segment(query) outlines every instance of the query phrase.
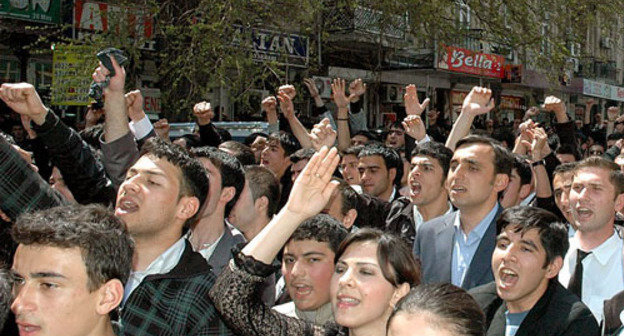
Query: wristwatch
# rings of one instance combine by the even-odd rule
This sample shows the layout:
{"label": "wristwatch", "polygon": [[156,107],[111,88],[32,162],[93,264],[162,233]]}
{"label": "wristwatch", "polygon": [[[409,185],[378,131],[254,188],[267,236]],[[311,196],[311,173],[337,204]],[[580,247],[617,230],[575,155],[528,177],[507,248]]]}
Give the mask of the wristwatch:
{"label": "wristwatch", "polygon": [[541,159],[543,160],[536,161],[531,163],[531,167],[535,167],[539,165],[544,165],[545,167],[545,160]]}

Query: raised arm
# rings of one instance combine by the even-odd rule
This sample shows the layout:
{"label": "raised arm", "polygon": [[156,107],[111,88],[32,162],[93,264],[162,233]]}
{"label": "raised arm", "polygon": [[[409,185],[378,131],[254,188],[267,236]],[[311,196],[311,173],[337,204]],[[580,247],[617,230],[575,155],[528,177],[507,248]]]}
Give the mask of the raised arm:
{"label": "raised arm", "polygon": [[104,128],[105,132],[104,137],[105,142],[110,143],[124,136],[130,132],[128,121],[127,108],[126,110],[124,87],[126,74],[125,69],[118,64],[114,57],[109,56],[115,71],[115,76],[110,77],[110,71],[100,63],[100,65],[95,71],[92,76],[94,81],[98,83],[109,81],[108,85],[104,90],[104,98],[105,124]]}
{"label": "raised arm", "polygon": [[105,174],[102,166],[95,158],[89,147],[80,137],[76,131],[63,124],[56,115],[48,110],[43,104],[33,85],[26,83],[17,84],[3,84],[0,88],[0,98],[13,110],[21,115],[28,116],[33,122],[33,129],[46,147],[51,161],[61,172],[64,176],[71,177],[66,179],[67,185],[74,195],[77,201],[81,203],[88,203],[97,202],[106,204],[114,201],[115,191]]}
{"label": "raised arm", "polygon": [[202,101],[194,105],[193,112],[196,118],[199,128],[200,140],[203,145],[218,147],[221,142],[221,138],[212,122],[214,115],[211,105],[209,102]]}
{"label": "raised arm", "polygon": [[291,130],[293,134],[297,139],[301,145],[302,148],[312,148],[312,144],[309,139],[307,130],[296,116],[295,114],[293,100],[296,94],[295,86],[289,85],[282,85],[278,91],[278,97],[281,111],[288,122]]}
{"label": "raised arm", "polygon": [[453,126],[445,145],[451,150],[455,150],[456,143],[465,136],[469,134],[470,129],[475,117],[479,115],[487,113],[494,108],[494,101],[492,98],[492,90],[482,87],[473,87],[473,88],[464,100],[460,114]]}
{"label": "raised arm", "polygon": [[345,81],[339,78],[333,80],[332,86],[333,98],[338,109],[337,116],[337,121],[338,149],[342,151],[350,146],[349,110],[349,106],[350,102],[345,93]]}

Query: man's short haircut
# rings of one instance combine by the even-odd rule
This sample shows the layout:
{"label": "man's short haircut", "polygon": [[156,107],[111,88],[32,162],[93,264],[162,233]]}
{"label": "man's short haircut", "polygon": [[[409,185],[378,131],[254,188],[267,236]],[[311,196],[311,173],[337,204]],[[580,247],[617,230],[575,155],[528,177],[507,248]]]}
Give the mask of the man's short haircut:
{"label": "man's short haircut", "polygon": [[227,141],[219,144],[219,149],[227,149],[233,153],[232,155],[244,166],[247,165],[251,165],[255,164],[255,156],[253,152],[250,147],[239,142],[235,141]]}
{"label": "man's short haircut", "polygon": [[510,176],[514,160],[510,151],[503,146],[497,141],[487,136],[475,135],[469,135],[457,141],[456,148],[456,152],[461,147],[476,144],[482,144],[492,147],[494,154],[494,170],[495,174],[505,174]]}
{"label": "man's short haircut", "polygon": [[576,149],[575,145],[567,143],[564,143],[559,146],[556,151],[556,154],[567,155],[573,155],[576,161],[583,159],[581,158],[580,152]]}
{"label": "man's short haircut", "polygon": [[332,251],[336,253],[340,245],[348,233],[348,232],[340,222],[327,214],[318,214],[304,221],[295,231],[291,236],[286,244],[292,241],[297,241],[310,240],[327,243]]}
{"label": "man's short haircut", "polygon": [[251,134],[244,139],[243,143],[248,146],[251,146],[256,139],[256,138],[260,137],[264,137],[268,139],[269,135],[265,133],[261,132],[255,132]]}
{"label": "man's short haircut", "polygon": [[358,193],[344,180],[339,178],[333,178],[333,180],[338,182],[339,184],[337,188],[337,192],[341,194],[342,198],[341,209],[341,214],[346,215],[349,210],[353,209],[357,210],[360,198]]}
{"label": "man's short haircut", "polygon": [[363,146],[363,147],[358,156],[358,158],[373,156],[377,155],[382,157],[388,171],[393,168],[396,169],[396,173],[395,178],[393,182],[394,185],[399,185],[403,174],[403,163],[401,158],[397,151],[384,145],[377,144],[367,145]]}
{"label": "man's short haircut", "polygon": [[[199,161],[191,157],[185,149],[177,145],[168,142],[157,137],[152,137],[146,141],[141,150],[141,156],[148,156],[154,158],[164,159],[181,170],[181,175],[178,177],[180,182],[180,196],[196,197],[199,201],[199,209],[202,208],[206,200],[209,188],[209,183],[207,171]],[[185,222],[187,226],[195,222],[199,215],[199,210],[194,215]]]}
{"label": "man's short haircut", "polygon": [[394,129],[398,129],[405,130],[403,125],[402,122],[398,121],[394,121],[396,122],[391,123],[389,127],[388,126],[388,131],[394,128]]}
{"label": "man's short haircut", "polygon": [[463,289],[448,283],[440,283],[436,284],[422,284],[411,289],[410,292],[398,301],[389,318],[387,323],[388,329],[396,315],[403,314],[418,316],[425,316],[433,324],[437,326],[437,330],[446,330],[455,335],[472,336],[481,336],[485,335],[486,318],[484,314],[474,298]]}
{"label": "man's short haircut", "polygon": [[60,248],[79,248],[84,262],[88,279],[87,287],[91,291],[96,290],[111,279],[119,279],[125,286],[131,270],[134,250],[134,243],[130,236],[124,223],[110,211],[102,206],[94,204],[86,205],[75,204],[56,207],[49,209],[21,215],[16,221],[12,229],[12,237],[20,245],[39,245]]}
{"label": "man's short haircut", "polygon": [[263,196],[267,198],[268,202],[267,211],[267,216],[270,218],[275,215],[278,209],[280,197],[280,188],[279,181],[274,173],[269,169],[263,166],[255,165],[245,166],[245,177],[247,178],[251,193],[254,201]]}
{"label": "man's short haircut", "polygon": [[446,179],[450,166],[450,162],[453,155],[453,151],[445,146],[441,143],[433,141],[429,141],[418,145],[412,150],[411,157],[420,156],[426,156],[434,159],[438,161],[443,170],[443,174]]}
{"label": "man's short haircut", "polygon": [[571,173],[575,170],[578,163],[577,161],[573,162],[572,162],[560,164],[554,169],[553,174],[553,178],[558,175],[562,174]]}
{"label": "man's short haircut", "polygon": [[611,134],[607,135],[607,141],[616,141],[624,138],[624,134],[623,133],[615,132],[613,133],[609,133]]}
{"label": "man's short haircut", "polygon": [[11,290],[12,291],[10,272],[6,268],[4,264],[0,263],[0,330],[4,329],[3,328],[10,309],[12,298]]}
{"label": "man's short haircut", "polygon": [[369,141],[378,141],[378,137],[369,131],[365,130],[361,130],[356,132],[350,137],[353,138],[354,136],[358,136],[358,135],[366,137]]}
{"label": "man's short haircut", "polygon": [[280,132],[275,132],[271,134],[268,138],[268,142],[274,141],[278,141],[280,145],[284,151],[284,156],[289,156],[301,148],[301,146],[297,139],[290,133],[282,131],[278,131]]}
{"label": "man's short haircut", "polygon": [[290,156],[290,160],[292,164],[294,164],[302,160],[310,160],[316,151],[312,148],[303,148],[296,151],[292,154]]}
{"label": "man's short haircut", "polygon": [[546,259],[543,267],[547,266],[557,257],[564,258],[569,247],[568,232],[565,225],[559,221],[559,217],[548,211],[538,207],[528,206],[514,206],[503,211],[497,222],[497,233],[499,234],[504,231],[506,227],[512,226],[514,232],[523,234],[532,229],[537,229],[541,243],[546,253]]}
{"label": "man's short haircut", "polygon": [[[245,179],[244,170],[242,164],[233,156],[214,147],[206,146],[191,149],[191,154],[197,158],[206,158],[219,170],[221,177],[221,184],[222,188],[229,187],[235,187],[235,196],[225,205],[225,217],[227,217],[238,199],[244,187]],[[214,197],[219,197],[219,195],[214,195]]]}
{"label": "man's short haircut", "polygon": [[341,159],[342,157],[349,155],[353,155],[357,158],[359,154],[363,147],[362,145],[357,145],[359,146],[351,146],[345,149],[344,151],[340,152]]}
{"label": "man's short haircut", "polygon": [[520,178],[520,185],[526,185],[531,183],[532,173],[531,168],[526,158],[520,155],[516,154],[512,154],[514,158],[513,169],[516,170]]}
{"label": "man's short haircut", "polygon": [[610,183],[614,186],[615,190],[615,196],[621,195],[624,191],[624,173],[620,169],[619,165],[618,165],[612,161],[596,156],[591,156],[578,162],[574,171],[575,175],[582,169],[588,169],[597,168],[607,170],[609,173],[609,179]]}

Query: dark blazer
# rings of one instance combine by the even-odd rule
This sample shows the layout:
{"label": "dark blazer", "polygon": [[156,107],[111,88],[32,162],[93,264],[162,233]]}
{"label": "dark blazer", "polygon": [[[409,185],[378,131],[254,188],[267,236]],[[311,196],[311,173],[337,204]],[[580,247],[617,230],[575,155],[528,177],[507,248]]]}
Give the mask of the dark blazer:
{"label": "dark blazer", "polygon": [[[516,336],[553,335],[570,336],[574,335],[583,336],[592,336],[600,334],[600,330],[596,321],[588,307],[580,301],[578,297],[568,291],[556,280],[551,280],[544,294],[529,312],[517,330]],[[468,292],[473,296],[486,315],[487,336],[505,335],[506,320],[505,316],[506,306],[501,298],[496,294],[496,286],[494,282],[473,289]]]}
{"label": "dark blazer", "polygon": [[244,237],[240,234],[234,235],[232,232],[233,228],[225,222],[225,227],[223,235],[219,241],[214,251],[208,260],[208,263],[212,268],[215,275],[218,276],[224,267],[228,264],[229,260],[233,257],[232,252],[232,248],[240,243],[244,243],[245,241]]}
{"label": "dark blazer", "polygon": [[[455,230],[453,223],[458,211],[453,212],[433,219],[422,224],[419,228],[413,248],[415,256],[420,258],[421,266],[421,282],[426,283],[450,283]],[[491,260],[495,245],[496,233],[496,221],[503,209],[499,206],[497,213],[489,225],[475,253],[461,287],[467,290],[494,280],[491,268]]]}
{"label": "dark blazer", "polygon": [[621,291],[614,296],[610,299],[604,301],[604,319],[603,323],[604,335],[609,335],[614,334],[621,329],[622,325],[620,318],[620,314],[624,308],[624,291]]}

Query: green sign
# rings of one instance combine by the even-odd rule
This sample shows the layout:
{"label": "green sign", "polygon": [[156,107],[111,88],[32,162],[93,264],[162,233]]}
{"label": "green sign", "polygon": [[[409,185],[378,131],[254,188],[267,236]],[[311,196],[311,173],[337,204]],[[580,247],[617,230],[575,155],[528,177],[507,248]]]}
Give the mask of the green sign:
{"label": "green sign", "polygon": [[0,0],[0,17],[4,17],[45,23],[60,23],[60,16],[61,0]]}

